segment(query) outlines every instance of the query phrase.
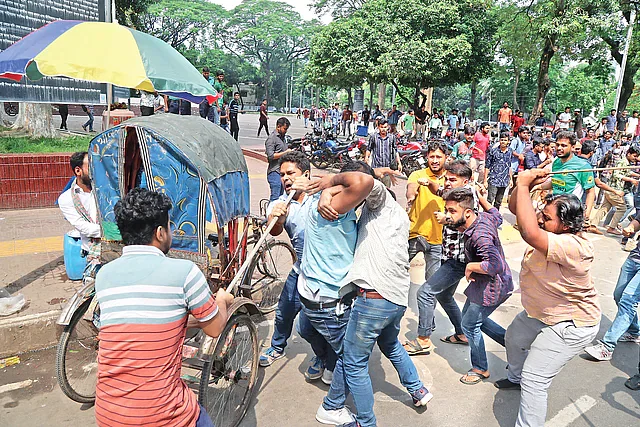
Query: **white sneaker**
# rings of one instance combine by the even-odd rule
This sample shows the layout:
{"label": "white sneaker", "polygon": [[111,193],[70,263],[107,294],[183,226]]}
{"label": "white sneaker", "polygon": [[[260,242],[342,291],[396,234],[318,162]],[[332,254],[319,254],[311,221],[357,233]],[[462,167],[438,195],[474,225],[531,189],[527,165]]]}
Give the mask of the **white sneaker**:
{"label": "white sneaker", "polygon": [[627,332],[617,341],[622,342],[631,342],[635,343],[640,344],[640,335],[633,335]]}
{"label": "white sneaker", "polygon": [[316,420],[321,423],[331,425],[339,425],[351,423],[355,421],[354,415],[350,412],[348,408],[344,407],[337,410],[326,410],[321,403],[316,415]]}
{"label": "white sneaker", "polygon": [[327,385],[331,385],[332,382],[333,372],[327,369],[325,369],[321,378],[322,382]]}
{"label": "white sneaker", "polygon": [[612,359],[613,352],[609,350],[603,343],[600,342],[596,344],[585,348],[585,352],[598,361],[608,361]]}

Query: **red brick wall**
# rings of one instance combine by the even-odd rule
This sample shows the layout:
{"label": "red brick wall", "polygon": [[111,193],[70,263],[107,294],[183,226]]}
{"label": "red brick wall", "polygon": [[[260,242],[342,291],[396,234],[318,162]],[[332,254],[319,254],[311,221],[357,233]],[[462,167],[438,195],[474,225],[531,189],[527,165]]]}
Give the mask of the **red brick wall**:
{"label": "red brick wall", "polygon": [[53,207],[59,195],[72,175],[69,164],[70,153],[48,153],[44,154],[0,154],[0,209],[16,209],[40,207]]}

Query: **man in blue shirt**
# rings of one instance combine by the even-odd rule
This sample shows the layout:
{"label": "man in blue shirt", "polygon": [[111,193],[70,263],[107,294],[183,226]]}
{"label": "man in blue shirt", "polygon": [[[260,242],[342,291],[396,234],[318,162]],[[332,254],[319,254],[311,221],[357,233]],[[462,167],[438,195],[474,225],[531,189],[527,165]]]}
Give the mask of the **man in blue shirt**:
{"label": "man in blue shirt", "polygon": [[[306,220],[305,241],[298,285],[299,298],[302,304],[302,310],[316,330],[322,334],[338,355],[329,392],[316,413],[316,418],[320,423],[337,425],[353,423],[353,416],[345,406],[345,402],[348,392],[346,388],[342,356],[342,346],[351,309],[340,304],[339,289],[346,284],[346,277],[353,263],[357,236],[355,208],[362,203],[373,187],[373,177],[356,171],[326,177],[309,184],[307,180],[299,178],[294,182],[292,189],[314,193],[322,189],[322,194],[314,194],[305,210]],[[327,220],[319,214],[323,211],[330,211],[336,214],[338,219],[331,221]]]}
{"label": "man in blue shirt", "polygon": [[612,134],[615,132],[617,121],[616,109],[611,109],[610,113],[611,114],[605,118],[607,118],[606,129],[612,133]]}
{"label": "man in blue shirt", "polygon": [[332,125],[332,130],[333,134],[337,137],[338,132],[338,128],[342,117],[342,113],[339,108],[339,103],[335,103],[333,108],[330,110],[329,115]]}
{"label": "man in blue shirt", "polygon": [[[297,289],[297,284],[304,245],[304,237],[306,222],[305,216],[307,204],[311,203],[311,197],[297,190],[289,206],[285,205],[294,180],[300,177],[310,179],[310,162],[301,152],[293,151],[285,154],[280,159],[280,174],[285,193],[278,199],[270,203],[267,209],[268,223],[277,216],[278,219],[270,234],[277,237],[285,229],[291,241],[297,256],[296,262],[286,281],[279,299],[275,317],[274,330],[271,341],[271,345],[260,357],[260,366],[266,367],[285,356],[284,350],[291,334],[296,315],[300,312],[301,306]],[[305,372],[305,377],[312,381],[321,378],[326,384],[330,384],[337,357],[333,350],[322,336],[311,325],[307,317],[302,312],[299,317],[299,332],[302,337],[309,342],[315,354],[309,366]]]}
{"label": "man in blue shirt", "polygon": [[458,110],[454,108],[449,116],[447,120],[448,124],[448,129],[451,130],[456,130],[457,128],[457,124],[459,120],[458,114]]}
{"label": "man in blue shirt", "polygon": [[526,147],[530,142],[531,133],[529,128],[525,126],[521,126],[518,132],[518,136],[512,140],[510,147],[512,151],[512,156],[511,165],[512,175],[515,175],[518,171],[521,165],[524,167],[524,154]]}

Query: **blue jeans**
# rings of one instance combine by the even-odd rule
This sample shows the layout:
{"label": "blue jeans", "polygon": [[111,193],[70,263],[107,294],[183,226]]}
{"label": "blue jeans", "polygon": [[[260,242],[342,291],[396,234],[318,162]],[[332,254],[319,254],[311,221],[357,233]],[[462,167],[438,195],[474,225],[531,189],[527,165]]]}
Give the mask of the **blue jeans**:
{"label": "blue jeans", "polygon": [[454,326],[456,336],[463,334],[461,323],[462,319],[461,312],[454,298],[455,291],[459,282],[465,275],[465,264],[453,259],[447,259],[436,271],[418,290],[417,297],[419,316],[418,331],[418,335],[422,337],[429,337],[435,329],[435,315],[436,301],[440,303]]}
{"label": "blue jeans", "polygon": [[398,339],[401,320],[407,308],[383,299],[375,299],[363,297],[357,297],[352,308],[344,340],[343,358],[344,362],[344,370],[348,387],[351,392],[357,411],[357,420],[362,427],[376,426],[376,419],[373,411],[374,399],[368,364],[374,345],[377,343],[382,353],[391,361],[399,376],[400,382],[411,393],[423,388],[423,384],[412,361]]}
{"label": "blue jeans", "polygon": [[441,262],[442,246],[441,244],[430,244],[422,235],[414,238],[409,239],[409,262],[416,256],[418,252],[423,252],[425,263],[425,283],[435,273],[440,266]]}
{"label": "blue jeans", "polygon": [[490,306],[484,306],[471,302],[467,300],[462,311],[462,329],[469,342],[472,368],[482,371],[488,370],[488,362],[482,332],[501,345],[505,346],[505,329],[489,318],[489,315],[500,305]]}
{"label": "blue jeans", "polygon": [[[280,296],[275,316],[274,330],[271,341],[271,346],[280,352],[284,351],[288,339],[291,335],[295,319],[302,307],[297,289],[298,273],[292,270],[288,276]],[[307,341],[318,358],[324,362],[326,368],[333,371],[337,357],[335,353],[323,337],[314,329],[309,320],[304,313],[300,313],[298,324],[298,331],[301,337]]]}
{"label": "blue jeans", "polygon": [[269,184],[270,188],[270,196],[269,200],[272,201],[277,200],[283,193],[283,189],[280,174],[278,171],[272,171],[267,174],[267,180]]}
{"label": "blue jeans", "polygon": [[196,422],[196,427],[215,427],[212,421],[205,408],[200,404],[198,404],[200,408],[200,411],[199,416]]}
{"label": "blue jeans", "polygon": [[308,309],[303,305],[302,310],[309,320],[312,325],[325,339],[333,349],[338,356],[333,373],[332,382],[327,395],[323,401],[323,407],[327,410],[337,410],[344,407],[346,398],[349,392],[345,379],[342,354],[343,350],[343,343],[351,309],[346,309],[343,315],[339,316],[336,315],[335,307],[326,309],[312,310]]}
{"label": "blue jeans", "polygon": [[84,128],[89,127],[90,131],[94,130],[93,129],[94,117],[92,113],[91,112],[87,112],[89,118],[88,118],[87,122],[85,122],[83,126]]}
{"label": "blue jeans", "polygon": [[618,311],[612,324],[603,337],[602,341],[607,348],[611,351],[615,349],[618,340],[626,331],[637,336],[640,332],[638,321],[637,310],[638,304],[640,300],[640,263],[635,262],[631,258],[627,258],[621,269],[617,283],[614,292],[614,299],[618,307]]}

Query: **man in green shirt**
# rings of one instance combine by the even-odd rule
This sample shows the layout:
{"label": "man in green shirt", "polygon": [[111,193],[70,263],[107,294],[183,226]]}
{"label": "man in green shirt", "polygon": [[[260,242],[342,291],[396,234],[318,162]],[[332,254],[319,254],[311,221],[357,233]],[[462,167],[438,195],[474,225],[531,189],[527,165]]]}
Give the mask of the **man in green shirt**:
{"label": "man in green shirt", "polygon": [[595,185],[593,172],[570,172],[576,170],[593,169],[588,161],[573,154],[573,147],[577,141],[574,133],[569,131],[562,131],[557,134],[556,141],[556,149],[557,157],[552,164],[552,172],[567,172],[565,173],[551,175],[551,181],[542,188],[551,189],[554,194],[558,194],[567,193],[576,195],[586,206],[584,215],[587,220],[591,213],[595,198]]}
{"label": "man in green shirt", "polygon": [[[218,70],[216,74],[216,79],[213,85],[214,88],[218,93],[223,94],[224,92],[224,87],[222,83],[224,79],[224,70]],[[223,102],[223,97],[221,96],[217,101],[217,106],[211,108],[214,108],[215,116],[214,115],[215,124],[220,125],[220,113],[222,108]]]}
{"label": "man in green shirt", "polygon": [[401,123],[403,131],[409,140],[414,137],[414,133],[415,115],[413,110],[409,109],[407,113],[403,118]]}

